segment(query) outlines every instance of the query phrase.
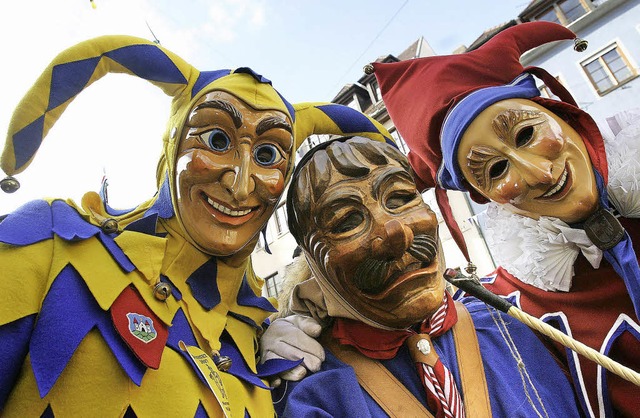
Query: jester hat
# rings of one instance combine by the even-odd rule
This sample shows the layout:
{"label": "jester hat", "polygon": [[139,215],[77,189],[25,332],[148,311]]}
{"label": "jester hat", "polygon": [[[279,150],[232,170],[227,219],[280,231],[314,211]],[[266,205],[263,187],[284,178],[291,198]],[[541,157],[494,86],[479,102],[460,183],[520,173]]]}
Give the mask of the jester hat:
{"label": "jester hat", "polygon": [[[168,189],[171,194],[171,204],[175,208],[175,157],[183,126],[193,105],[202,95],[215,90],[227,91],[257,110],[277,110],[287,114],[294,126],[294,151],[310,134],[361,135],[377,140],[391,141],[389,133],[378,122],[348,107],[329,103],[304,103],[292,105],[273,88],[269,80],[248,68],[230,70],[200,71],[175,54],[159,45],[144,39],[129,36],[111,35],[87,40],[64,51],[53,60],[19,104],[13,115],[0,164],[1,169],[10,177],[25,170],[34,158],[42,141],[48,132],[74,98],[88,86],[108,73],[124,73],[145,79],[163,90],[172,100],[168,123],[163,136],[163,151],[157,168],[157,179],[159,192],[154,199],[139,206],[135,212],[140,213],[149,208],[163,195],[162,191]],[[293,171],[291,163],[286,177]]]}
{"label": "jester hat", "polygon": [[[586,42],[577,38],[573,32],[563,26],[549,22],[539,21],[516,25],[499,33],[479,48],[463,54],[427,57],[391,63],[373,63],[371,67],[378,81],[386,107],[396,127],[410,148],[409,160],[417,175],[417,183],[420,190],[436,186],[436,196],[446,222],[460,248],[468,259],[466,247],[460,231],[454,219],[444,190],[467,190],[474,200],[484,204],[488,200],[467,185],[457,163],[457,148],[463,134],[475,117],[493,103],[510,98],[525,98],[535,101],[560,115],[582,134],[595,166],[606,176],[603,140],[593,120],[576,106],[575,101],[563,86],[545,70],[535,67],[524,68],[520,62],[520,56],[529,50],[550,42],[574,39],[576,50],[581,51],[586,48]],[[540,78],[561,101],[540,98],[532,73]]]}

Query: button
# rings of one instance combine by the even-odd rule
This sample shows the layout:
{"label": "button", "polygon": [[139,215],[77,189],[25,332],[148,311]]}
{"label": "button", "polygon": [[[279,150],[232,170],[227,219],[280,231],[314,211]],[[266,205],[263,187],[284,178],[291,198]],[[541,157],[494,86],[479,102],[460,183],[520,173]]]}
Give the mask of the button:
{"label": "button", "polygon": [[11,176],[6,177],[0,181],[0,188],[6,193],[13,193],[19,189],[20,185],[18,181],[18,180]]}
{"label": "button", "polygon": [[160,282],[155,285],[154,290],[154,295],[157,299],[161,301],[165,301],[169,296],[171,294],[171,290],[169,285],[168,284],[163,282]]}
{"label": "button", "polygon": [[416,344],[419,351],[424,355],[428,355],[431,351],[431,347],[429,341],[425,339],[420,339]]}
{"label": "button", "polygon": [[376,71],[375,70],[373,65],[369,63],[370,64],[366,64],[363,68],[364,73],[368,75],[371,74],[372,74]]}

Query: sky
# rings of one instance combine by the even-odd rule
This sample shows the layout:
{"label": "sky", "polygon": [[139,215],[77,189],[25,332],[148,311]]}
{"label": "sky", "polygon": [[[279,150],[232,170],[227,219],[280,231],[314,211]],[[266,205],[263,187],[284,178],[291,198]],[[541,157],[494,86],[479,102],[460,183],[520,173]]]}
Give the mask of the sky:
{"label": "sky", "polygon": [[[24,94],[54,57],[63,50],[86,39],[109,34],[125,34],[155,40],[202,71],[248,66],[271,80],[274,86],[289,102],[330,101],[344,85],[355,82],[363,75],[361,67],[380,56],[397,55],[422,36],[438,55],[446,55],[462,45],[469,45],[486,30],[515,18],[528,4],[529,0],[200,0],[93,0],[94,8],[89,0],[3,0],[0,4],[0,79],[5,80],[0,98],[0,130],[6,134],[11,115]],[[150,83],[132,76],[109,74],[79,94],[47,135],[30,167],[16,176],[23,186],[13,194],[0,193],[0,214],[8,213],[30,200],[46,197],[72,198],[78,202],[86,191],[99,190],[103,174],[108,177],[110,206],[117,208],[129,208],[151,197],[156,190],[155,173],[171,99]]]}

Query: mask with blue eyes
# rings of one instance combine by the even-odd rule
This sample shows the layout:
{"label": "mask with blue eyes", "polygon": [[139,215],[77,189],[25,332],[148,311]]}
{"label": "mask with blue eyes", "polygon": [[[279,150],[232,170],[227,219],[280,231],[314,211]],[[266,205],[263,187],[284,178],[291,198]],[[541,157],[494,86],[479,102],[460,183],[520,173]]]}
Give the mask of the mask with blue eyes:
{"label": "mask with blue eyes", "polygon": [[[253,147],[253,158],[256,164],[267,167],[271,166],[282,160],[283,158],[281,151],[275,145],[268,143],[263,144],[258,144]],[[231,147],[232,143],[230,137],[225,131],[216,128],[200,136],[203,141],[208,144],[211,149],[216,152],[227,152]]]}
{"label": "mask with blue eyes", "polygon": [[212,91],[202,96],[194,105],[187,118],[176,156],[176,211],[190,240],[209,254],[228,257],[258,239],[258,234],[271,216],[284,189],[293,149],[293,127],[289,116],[281,111],[256,109],[241,99],[225,91]]}

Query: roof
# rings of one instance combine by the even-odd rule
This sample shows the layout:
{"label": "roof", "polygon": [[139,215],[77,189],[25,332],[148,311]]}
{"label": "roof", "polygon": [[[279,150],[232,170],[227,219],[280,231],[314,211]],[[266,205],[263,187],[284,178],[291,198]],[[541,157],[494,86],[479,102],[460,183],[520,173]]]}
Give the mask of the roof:
{"label": "roof", "polygon": [[486,30],[475,40],[466,48],[466,52],[474,50],[481,46],[494,36],[504,30],[520,23],[517,20],[513,19],[507,22]]}
{"label": "roof", "polygon": [[436,55],[435,53],[424,37],[420,37],[406,49],[397,56],[400,61],[417,58]]}

